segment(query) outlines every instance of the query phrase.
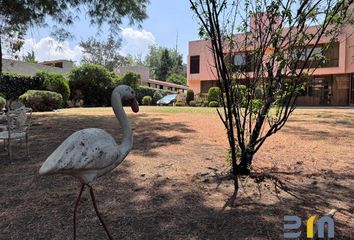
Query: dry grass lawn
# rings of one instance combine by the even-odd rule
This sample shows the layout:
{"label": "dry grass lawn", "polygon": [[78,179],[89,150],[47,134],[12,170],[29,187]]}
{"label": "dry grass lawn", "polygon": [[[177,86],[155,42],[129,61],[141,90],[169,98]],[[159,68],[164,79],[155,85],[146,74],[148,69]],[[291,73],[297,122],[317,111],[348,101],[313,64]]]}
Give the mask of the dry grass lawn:
{"label": "dry grass lawn", "polygon": [[[94,185],[99,208],[111,232],[115,239],[283,239],[283,215],[298,215],[304,220],[312,214],[322,215],[335,207],[339,212],[335,216],[335,229],[336,239],[349,239],[354,236],[353,212],[354,186],[354,109],[301,108],[296,111],[282,131],[270,138],[255,158],[253,170],[277,177],[286,186],[287,191],[278,188],[268,179],[259,183],[252,178],[243,178],[236,208],[223,208],[232,191],[232,182],[222,177],[228,170],[225,154],[227,146],[224,129],[214,109],[200,108],[143,107],[137,115],[128,111],[135,135],[134,148],[123,163],[111,173],[99,179]],[[31,159],[25,159],[24,144],[16,143],[14,160],[10,161],[0,147],[0,239],[72,239],[72,217],[73,205],[78,193],[80,184],[72,177],[58,176],[42,177],[38,175],[39,166],[53,150],[70,134],[82,128],[93,127],[103,128],[115,136],[118,141],[121,136],[119,126],[110,108],[88,108],[84,109],[68,109],[50,113],[35,113],[30,136]],[[88,194],[84,194],[78,213],[78,239],[107,239],[94,213]]]}

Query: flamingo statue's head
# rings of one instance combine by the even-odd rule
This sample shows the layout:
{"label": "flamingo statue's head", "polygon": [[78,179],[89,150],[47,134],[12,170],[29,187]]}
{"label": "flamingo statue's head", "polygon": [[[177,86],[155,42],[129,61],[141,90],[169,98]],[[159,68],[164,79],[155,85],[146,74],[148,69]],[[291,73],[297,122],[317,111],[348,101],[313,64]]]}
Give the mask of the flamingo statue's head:
{"label": "flamingo statue's head", "polygon": [[114,92],[118,93],[121,97],[122,101],[128,104],[131,108],[133,112],[137,113],[139,110],[138,101],[137,103],[135,92],[132,88],[126,85],[118,85],[114,90]]}

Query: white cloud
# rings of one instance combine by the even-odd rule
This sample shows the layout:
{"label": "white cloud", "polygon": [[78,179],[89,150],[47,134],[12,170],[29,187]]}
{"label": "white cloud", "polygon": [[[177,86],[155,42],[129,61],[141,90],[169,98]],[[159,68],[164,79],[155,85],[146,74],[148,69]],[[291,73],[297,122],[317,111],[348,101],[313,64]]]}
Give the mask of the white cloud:
{"label": "white cloud", "polygon": [[26,39],[23,47],[19,55],[22,56],[29,52],[34,51],[36,59],[39,61],[55,60],[59,59],[63,59],[76,61],[80,61],[82,54],[82,48],[78,45],[70,48],[69,41],[59,42],[51,37],[46,37],[41,39],[37,42],[34,38]]}
{"label": "white cloud", "polygon": [[146,29],[140,30],[136,30],[132,28],[121,28],[121,32],[123,39],[122,49],[121,52],[125,55],[130,54],[134,55],[141,54],[144,56],[147,53],[149,44],[150,45],[155,44],[155,39],[154,35],[150,32],[145,30]]}

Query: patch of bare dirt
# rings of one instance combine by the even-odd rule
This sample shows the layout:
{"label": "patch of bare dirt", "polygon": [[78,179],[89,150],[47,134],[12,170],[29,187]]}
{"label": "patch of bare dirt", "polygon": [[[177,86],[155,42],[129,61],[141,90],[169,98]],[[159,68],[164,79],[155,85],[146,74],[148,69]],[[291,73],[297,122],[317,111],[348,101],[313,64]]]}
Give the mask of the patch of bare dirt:
{"label": "patch of bare dirt", "polygon": [[[298,110],[283,130],[270,138],[254,160],[254,172],[274,176],[287,186],[286,192],[269,179],[260,182],[250,177],[243,177],[236,208],[224,207],[232,191],[232,182],[224,177],[229,169],[225,159],[227,145],[224,129],[216,114],[180,113],[162,113],[143,110],[138,114],[128,114],[134,128],[135,140],[134,148],[123,163],[112,172],[98,180],[94,186],[99,207],[114,239],[283,239],[283,215],[299,215],[303,220],[315,213],[321,215],[334,208],[339,211],[335,216],[335,229],[336,239],[349,239],[354,236],[353,225],[354,174],[353,170],[354,154],[354,110],[347,109],[342,111],[314,109]],[[0,145],[0,239],[72,239],[72,212],[80,185],[74,178],[62,176],[42,177],[38,175],[39,166],[59,144],[74,131],[88,127],[104,128],[119,140],[121,136],[119,126],[110,109],[87,111],[79,108],[59,113],[47,113],[35,114],[30,135],[30,160],[25,159],[25,146],[16,142],[15,157],[11,163]],[[78,239],[106,239],[106,235],[95,214],[90,201],[89,194],[85,193],[78,211]]]}

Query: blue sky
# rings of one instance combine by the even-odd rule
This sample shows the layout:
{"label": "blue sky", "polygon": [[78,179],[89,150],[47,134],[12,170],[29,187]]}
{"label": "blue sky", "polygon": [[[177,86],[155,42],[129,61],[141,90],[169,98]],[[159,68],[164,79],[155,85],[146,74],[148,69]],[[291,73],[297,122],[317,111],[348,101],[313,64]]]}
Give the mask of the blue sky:
{"label": "blue sky", "polygon": [[[121,25],[121,33],[123,40],[121,52],[124,54],[130,54],[135,55],[140,54],[145,55],[147,51],[148,46],[152,44],[157,44],[164,47],[172,48],[176,48],[176,38],[178,33],[178,50],[183,54],[185,63],[188,52],[188,42],[192,40],[198,39],[197,31],[198,27],[196,20],[190,8],[188,0],[151,0],[147,10],[148,18],[141,24],[141,28],[134,26],[130,26],[126,23]],[[90,26],[88,20],[83,13],[77,22],[71,27],[68,30],[74,34],[75,38],[67,41],[63,43],[59,43],[50,36],[51,28],[35,28],[30,30],[27,34],[25,46],[21,53],[34,50],[38,60],[68,59],[79,61],[82,54],[79,46],[79,42],[88,38],[94,36],[100,39],[105,39],[109,33],[108,27],[103,27],[99,33],[97,26]],[[49,26],[52,23],[48,20]]]}

